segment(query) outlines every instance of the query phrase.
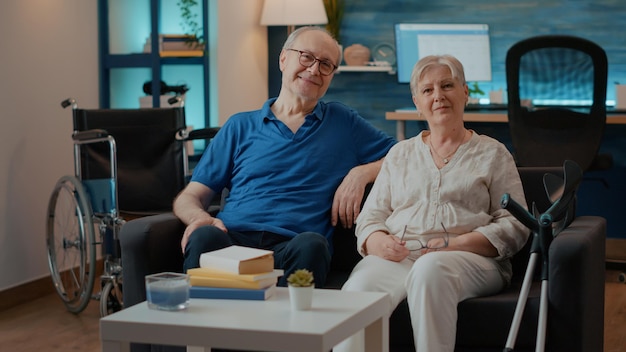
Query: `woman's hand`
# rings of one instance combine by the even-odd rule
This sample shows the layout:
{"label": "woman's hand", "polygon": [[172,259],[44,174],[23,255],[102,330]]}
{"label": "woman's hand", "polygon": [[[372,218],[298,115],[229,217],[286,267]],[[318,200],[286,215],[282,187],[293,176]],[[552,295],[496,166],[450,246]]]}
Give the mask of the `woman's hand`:
{"label": "woman's hand", "polygon": [[375,255],[388,260],[398,262],[406,258],[411,253],[405,246],[405,242],[400,240],[397,236],[391,235],[381,231],[378,231],[371,234],[366,240],[364,247],[368,255]]}

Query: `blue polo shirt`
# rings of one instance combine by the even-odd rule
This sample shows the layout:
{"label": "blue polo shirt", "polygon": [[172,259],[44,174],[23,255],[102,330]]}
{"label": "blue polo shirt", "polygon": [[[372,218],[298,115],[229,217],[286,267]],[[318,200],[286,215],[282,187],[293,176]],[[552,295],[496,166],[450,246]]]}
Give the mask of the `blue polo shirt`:
{"label": "blue polo shirt", "polygon": [[299,233],[311,231],[325,235],[330,240],[333,231],[330,214],[334,193],[344,177],[352,167],[378,160],[383,157],[395,143],[394,139],[371,125],[353,110],[342,104],[318,102],[315,108],[295,134],[283,123],[277,119],[270,109],[276,98],[272,98],[266,102],[260,110],[235,114],[223,126],[208,146],[193,173],[192,180],[201,183],[218,192],[227,187],[230,191],[225,206],[217,216],[231,231],[267,231],[287,236],[294,236]]}

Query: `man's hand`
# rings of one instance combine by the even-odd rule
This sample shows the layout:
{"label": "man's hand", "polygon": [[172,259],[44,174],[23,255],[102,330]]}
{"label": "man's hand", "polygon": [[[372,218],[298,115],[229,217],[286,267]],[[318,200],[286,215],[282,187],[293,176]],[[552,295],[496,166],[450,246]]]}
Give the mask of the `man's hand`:
{"label": "man's hand", "polygon": [[380,170],[382,163],[382,159],[368,164],[358,166],[352,169],[344,178],[342,182],[337,189],[335,193],[332,206],[331,221],[334,227],[340,222],[344,228],[351,228],[355,223],[360,212],[366,186],[374,181]]}
{"label": "man's hand", "polygon": [[181,248],[184,254],[185,248],[191,233],[199,227],[207,225],[213,225],[227,232],[227,230],[222,221],[211,216],[206,210],[215,194],[210,188],[200,183],[191,181],[179,194],[174,201],[173,206],[174,213],[181,221],[187,225],[181,241]]}
{"label": "man's hand", "polygon": [[378,231],[371,234],[367,239],[364,245],[366,251],[368,255],[375,255],[388,260],[396,262],[402,261],[404,259],[411,253],[405,246],[405,241],[401,241],[397,236],[386,234],[388,233]]}
{"label": "man's hand", "polygon": [[351,228],[355,223],[361,208],[361,203],[363,199],[367,182],[363,183],[364,182],[357,177],[353,176],[351,171],[344,179],[336,191],[333,199],[331,220],[334,227],[340,222],[344,228]]}
{"label": "man's hand", "polygon": [[181,240],[181,246],[182,252],[184,255],[186,245],[192,232],[198,228],[203,226],[210,225],[214,226],[220,229],[225,232],[227,232],[226,227],[220,219],[209,216],[205,219],[195,221],[189,224],[186,228],[184,232],[183,236]]}

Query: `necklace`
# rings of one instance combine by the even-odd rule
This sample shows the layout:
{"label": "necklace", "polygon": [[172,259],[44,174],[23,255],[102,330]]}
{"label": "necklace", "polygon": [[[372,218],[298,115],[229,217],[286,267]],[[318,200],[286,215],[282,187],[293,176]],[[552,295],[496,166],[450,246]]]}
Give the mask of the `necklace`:
{"label": "necklace", "polygon": [[429,144],[431,148],[431,149],[437,157],[438,157],[442,160],[444,164],[448,164],[450,160],[450,159],[455,153],[460,145],[460,144],[450,153],[445,157],[443,157],[437,152],[432,143],[432,135],[428,137],[429,141]]}

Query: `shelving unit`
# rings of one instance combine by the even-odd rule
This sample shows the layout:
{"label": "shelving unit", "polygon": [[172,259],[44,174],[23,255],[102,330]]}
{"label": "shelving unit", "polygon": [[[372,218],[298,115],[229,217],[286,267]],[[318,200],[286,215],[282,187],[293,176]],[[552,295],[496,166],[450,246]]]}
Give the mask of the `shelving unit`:
{"label": "shelving unit", "polygon": [[[112,104],[112,89],[111,80],[112,70],[119,69],[144,68],[149,69],[151,76],[152,92],[160,92],[160,83],[163,79],[163,67],[168,65],[187,66],[201,66],[203,74],[203,88],[202,98],[204,120],[205,127],[210,125],[209,114],[209,57],[207,52],[201,57],[161,57],[159,53],[159,34],[161,34],[160,18],[161,14],[161,1],[167,0],[144,0],[149,1],[150,21],[150,40],[152,49],[150,53],[134,53],[110,54],[110,30],[109,26],[110,0],[98,0],[99,33],[100,79],[100,108],[116,108]],[[208,11],[204,4],[200,4],[202,8],[202,25],[204,38],[208,38]],[[152,107],[160,107],[160,97],[157,93],[152,95]],[[197,129],[204,126],[193,126]]]}
{"label": "shelving unit", "polygon": [[395,68],[391,66],[374,66],[376,65],[368,66],[358,66],[342,65],[337,68],[337,73],[346,72],[386,72],[389,74],[395,74]]}

